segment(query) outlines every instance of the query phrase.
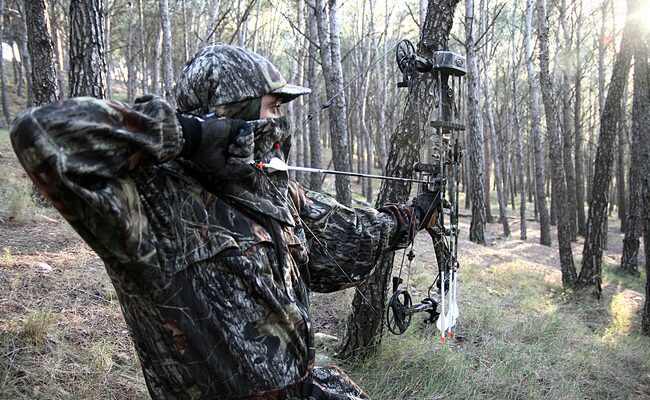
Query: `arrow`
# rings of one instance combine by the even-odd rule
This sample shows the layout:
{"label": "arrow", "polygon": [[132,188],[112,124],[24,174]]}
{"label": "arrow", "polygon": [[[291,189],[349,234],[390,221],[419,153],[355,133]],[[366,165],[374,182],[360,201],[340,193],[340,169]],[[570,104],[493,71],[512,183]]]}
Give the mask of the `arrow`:
{"label": "arrow", "polygon": [[349,172],[334,170],[294,166],[288,165],[280,159],[274,157],[267,163],[256,163],[255,165],[261,168],[265,168],[271,173],[277,171],[290,171],[288,170],[299,171],[317,173],[339,175],[343,175],[368,178],[390,180],[427,184],[427,181],[407,178],[392,177],[380,175]]}
{"label": "arrow", "polygon": [[446,280],[444,267],[441,272],[441,288],[440,292],[441,296],[441,310],[436,326],[440,331],[442,335],[442,343],[445,344],[446,332],[449,327],[445,312],[445,296],[446,298],[445,290],[445,286]]}
{"label": "arrow", "polygon": [[451,298],[449,310],[450,318],[450,328],[455,326],[457,319],[459,315],[459,311],[457,303],[457,275],[456,271],[452,267],[451,290]]}

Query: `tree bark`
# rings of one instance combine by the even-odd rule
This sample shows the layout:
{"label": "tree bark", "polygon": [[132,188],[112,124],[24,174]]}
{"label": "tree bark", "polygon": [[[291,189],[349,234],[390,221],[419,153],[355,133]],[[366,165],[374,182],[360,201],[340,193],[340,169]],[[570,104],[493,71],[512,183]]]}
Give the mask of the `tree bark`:
{"label": "tree bark", "polygon": [[[110,14],[111,0],[103,0],[103,4],[104,8],[103,12],[104,24],[104,49],[106,69],[106,92],[108,100],[113,98],[113,65],[110,36],[111,26],[111,18]],[[128,40],[130,46],[131,38],[131,30],[132,4],[130,1],[128,5],[129,9],[128,25],[129,23],[129,36]],[[128,64],[128,68],[131,68],[131,62],[129,56]]]}
{"label": "tree bark", "polygon": [[[649,154],[649,142],[647,130],[650,125],[650,66],[648,62],[650,51],[647,40],[642,40],[635,46],[634,57],[633,97],[632,114],[632,124],[630,150],[630,164],[628,184],[629,206],[621,260],[621,267],[623,271],[634,275],[639,275],[638,266],[639,238],[644,228],[644,182],[643,178],[648,169],[647,165]],[[647,251],[650,246],[649,238],[644,236],[644,246],[646,250],[646,267],[650,264]],[[646,297],[646,311],[648,308],[648,291]],[[645,211],[645,217],[647,217],[649,212]]]}
{"label": "tree bark", "polygon": [[175,98],[173,92],[174,86],[173,69],[172,54],[171,31],[168,0],[160,0],[159,4],[160,6],[160,11],[161,25],[163,37],[163,49],[162,53],[163,71],[163,82],[164,86],[163,97],[171,104],[175,107]]}
{"label": "tree bark", "polygon": [[127,16],[127,30],[126,47],[127,69],[127,102],[132,104],[136,96],[135,94],[137,82],[136,62],[133,49],[134,49],[133,28],[134,23],[133,20],[133,3],[129,2],[127,6],[128,7]]}
{"label": "tree bark", "polygon": [[519,114],[520,110],[519,103],[518,85],[517,85],[519,74],[520,60],[515,61],[516,46],[515,35],[515,30],[516,12],[518,8],[518,1],[516,1],[513,7],[512,20],[510,32],[512,40],[511,43],[511,60],[513,67],[512,92],[512,117],[513,117],[517,151],[516,155],[518,167],[520,204],[520,240],[527,240],[526,207],[525,167],[524,158],[524,151],[520,118]]}
{"label": "tree bark", "polygon": [[[11,122],[11,117],[8,104],[8,96],[6,83],[5,68],[2,45],[0,45],[0,90],[2,98],[2,109],[6,124],[9,125]],[[0,0],[0,44],[3,44],[4,13],[4,0]]]}
{"label": "tree bark", "polygon": [[59,3],[55,1],[51,1],[50,4],[49,20],[51,29],[54,58],[54,63],[55,67],[59,99],[64,98],[66,92],[65,88],[65,84],[63,62],[64,58],[62,46],[62,34],[60,34],[59,26],[59,17],[56,11],[56,5]]}
{"label": "tree bark", "polygon": [[[649,42],[650,36],[646,33],[643,40],[638,42],[635,48],[634,102],[636,106],[633,121],[633,129],[639,140],[639,158],[644,161],[639,163],[640,169],[642,191],[643,195],[640,199],[643,206],[642,212],[644,216],[642,220],[645,256],[646,287],[645,296],[645,303],[642,318],[642,330],[643,334],[650,336],[650,166],[647,161],[650,157],[650,137],[647,133],[647,129],[650,124],[650,66],[649,62],[650,50]],[[641,2],[647,8],[647,1]]]}
{"label": "tree bark", "polygon": [[582,77],[581,34],[582,9],[581,7],[576,22],[576,64],[574,115],[574,140],[575,150],[574,154],[575,166],[576,188],[577,235],[586,236],[585,198],[584,183],[583,152],[582,147],[583,139],[582,128],[583,124],[582,109]]}
{"label": "tree bark", "polygon": [[594,170],[594,175],[587,227],[587,234],[583,249],[582,267],[579,277],[579,286],[585,288],[595,288],[600,296],[603,243],[603,237],[606,233],[604,224],[607,217],[608,194],[611,177],[611,172],[614,153],[614,144],[616,136],[616,125],[617,113],[621,112],[620,104],[628,77],[632,54],[633,41],[640,36],[638,27],[631,16],[634,10],[638,10],[639,0],[628,0],[627,22],[623,32],[620,50],[615,59],[612,75],[601,118],[598,145],[594,164],[599,166]]}
{"label": "tree bark", "polygon": [[87,96],[105,98],[105,81],[106,69],[103,48],[104,43],[101,4],[100,0],[70,0],[70,64],[69,75],[70,97]]}
{"label": "tree bark", "polygon": [[[34,105],[38,106],[56,101],[58,97],[58,90],[56,80],[56,75],[54,70],[52,42],[47,27],[46,4],[44,0],[25,1],[25,9],[28,39],[27,43],[32,63],[31,74],[32,89]],[[31,196],[33,202],[37,205],[47,208],[50,204],[45,198],[39,190],[33,185]]]}
{"label": "tree bark", "polygon": [[[336,11],[336,0],[328,0],[328,11],[325,10],[325,0],[316,0],[316,17],[321,47],[320,51],[327,96],[332,103],[329,113],[330,127],[330,135],[332,139],[332,156],[335,169],[346,171],[350,171],[350,150],[348,138],[347,117],[347,108],[345,97],[342,93],[343,87],[343,79],[341,65],[340,44]],[[350,180],[347,176],[337,175],[335,179],[336,197],[340,203],[349,206],[351,202]],[[327,18],[329,13],[329,21]]]}
{"label": "tree bark", "polygon": [[[617,168],[616,184],[617,194],[618,216],[620,223],[620,232],[625,232],[627,221],[627,210],[625,184],[625,159],[627,139],[626,136],[627,130],[624,118],[622,118],[619,123],[617,131]],[[622,104],[621,103],[622,110],[620,114],[622,117],[626,114],[625,109],[626,101],[624,97]]]}
{"label": "tree bark", "polygon": [[495,124],[494,120],[492,104],[494,100],[491,94],[491,85],[490,81],[487,77],[488,66],[484,56],[483,58],[486,75],[484,84],[485,88],[486,112],[488,123],[488,134],[492,150],[492,154],[494,163],[494,175],[499,207],[499,221],[503,227],[503,237],[509,237],[511,233],[509,228],[507,211],[506,196],[502,176],[502,163],[501,154],[498,149]]}
{"label": "tree bark", "polygon": [[[309,119],[308,126],[309,130],[310,156],[311,166],[315,168],[322,168],[321,143],[318,108],[319,110],[318,96],[315,94],[318,93],[318,79],[316,66],[318,55],[318,47],[317,49],[318,36],[317,25],[315,19],[314,9],[312,8],[308,19],[310,43],[309,47],[308,74],[309,86],[313,91],[309,98]],[[310,179],[310,189],[320,192],[322,180],[319,174],[311,174]]]}
{"label": "tree bark", "polygon": [[20,43],[19,42],[20,50],[20,57],[24,66],[27,95],[27,106],[30,107],[34,105],[32,78],[32,62],[28,48],[28,32],[27,19],[24,1],[17,1],[21,22],[21,29],[18,36]]}
{"label": "tree bark", "polygon": [[473,0],[466,0],[465,27],[466,40],[465,45],[467,69],[467,98],[466,102],[468,146],[467,151],[469,155],[469,166],[472,216],[470,224],[469,240],[479,244],[485,244],[485,236],[486,214],[484,167],[483,155],[484,151],[483,134],[483,121],[480,101],[481,97],[480,78],[477,62],[476,35],[477,24],[474,17],[474,5]]}
{"label": "tree bark", "polygon": [[138,18],[140,34],[139,33],[140,45],[140,59],[141,69],[143,74],[142,85],[142,94],[148,93],[148,75],[147,54],[145,40],[145,32],[143,10],[143,0],[138,0]]}
{"label": "tree bark", "polygon": [[[342,358],[363,358],[375,353],[381,341],[385,301],[394,253],[388,253],[382,257],[375,271],[356,292],[352,304],[352,310],[347,320],[347,327],[338,356]],[[406,101],[404,113],[391,137],[391,144],[386,171],[387,176],[412,177],[413,171],[411,167],[416,160],[418,152],[416,146],[418,138],[413,136],[417,134],[415,113],[421,113],[423,109],[429,110],[432,104],[431,95],[422,99],[410,95]],[[434,51],[448,48],[448,38],[453,22],[453,14],[459,0],[430,0],[418,50],[421,56],[430,57]],[[395,181],[383,181],[376,205],[380,206],[389,202],[406,202],[410,191],[410,185]],[[417,89],[420,79],[416,79],[414,94],[420,93]]]}
{"label": "tree bark", "polygon": [[557,230],[563,288],[574,288],[577,277],[571,247],[571,222],[574,217],[569,204],[566,183],[566,179],[562,156],[562,146],[559,133],[558,113],[553,100],[554,96],[552,91],[553,83],[550,76],[549,69],[548,24],[545,0],[537,0],[538,32],[539,55],[540,61],[540,79],[545,110],[548,142],[550,147],[553,187],[557,212]]}
{"label": "tree bark", "polygon": [[541,142],[541,116],[539,100],[539,88],[533,65],[533,52],[531,43],[532,27],[533,5],[533,0],[527,0],[525,24],[525,33],[524,42],[527,64],[527,68],[530,93],[530,109],[532,124],[533,154],[535,171],[536,205],[539,216],[540,226],[540,244],[548,246],[551,246],[550,224],[550,218],[546,201],[546,193],[544,185],[545,181],[545,176],[543,160],[543,152]]}

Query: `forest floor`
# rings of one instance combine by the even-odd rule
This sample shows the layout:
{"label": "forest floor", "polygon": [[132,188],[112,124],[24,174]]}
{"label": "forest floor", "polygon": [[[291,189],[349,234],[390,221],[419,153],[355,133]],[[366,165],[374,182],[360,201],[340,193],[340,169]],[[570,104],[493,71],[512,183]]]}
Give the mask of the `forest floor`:
{"label": "forest floor", "polygon": [[[501,224],[488,224],[489,245],[480,246],[467,241],[469,218],[462,218],[459,246],[460,276],[459,300],[460,314],[456,335],[464,339],[442,344],[435,328],[422,323],[416,314],[408,331],[402,336],[384,335],[379,353],[367,360],[342,366],[375,400],[414,399],[532,399],[536,398],[593,399],[607,398],[634,399],[650,398],[650,338],[640,336],[640,313],[643,307],[645,275],[635,278],[617,273],[623,240],[615,220],[609,221],[608,248],[604,256],[603,295],[599,300],[562,291],[556,239],[552,248],[539,245],[539,225],[528,221],[528,241],[519,240],[519,219],[510,219],[512,238],[500,238]],[[149,398],[114,290],[99,259],[54,210],[33,206],[29,195],[31,188],[10,147],[6,131],[0,131],[0,340],[0,399],[130,399]],[[313,295],[312,310],[316,331],[341,337],[353,289],[341,293]],[[419,234],[415,248],[416,254],[408,280],[414,302],[424,297],[436,265],[429,239]],[[319,363],[333,362],[335,343],[319,348]],[[574,243],[574,256],[579,267],[583,240]]]}

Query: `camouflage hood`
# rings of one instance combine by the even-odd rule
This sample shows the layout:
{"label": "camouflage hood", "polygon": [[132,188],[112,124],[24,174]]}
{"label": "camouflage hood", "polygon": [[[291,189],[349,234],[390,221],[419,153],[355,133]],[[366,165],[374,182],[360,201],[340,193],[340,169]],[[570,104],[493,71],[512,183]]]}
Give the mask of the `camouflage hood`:
{"label": "camouflage hood", "polygon": [[309,93],[311,89],[289,84],[275,66],[265,58],[256,53],[240,47],[227,45],[215,45],[206,47],[197,53],[192,60],[187,63],[179,79],[175,90],[178,109],[182,112],[202,115],[216,111],[218,106],[262,97],[267,94],[276,94],[285,102],[290,101],[301,95]]}

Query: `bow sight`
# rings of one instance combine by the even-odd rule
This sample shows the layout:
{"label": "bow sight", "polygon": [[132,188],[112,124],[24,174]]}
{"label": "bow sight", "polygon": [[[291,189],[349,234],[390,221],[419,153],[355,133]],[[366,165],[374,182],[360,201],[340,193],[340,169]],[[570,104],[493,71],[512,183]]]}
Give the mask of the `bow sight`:
{"label": "bow sight", "polygon": [[[457,261],[458,227],[458,181],[461,153],[459,140],[461,131],[465,130],[462,100],[463,78],[466,74],[464,57],[448,51],[436,51],[430,59],[418,56],[412,43],[406,39],[398,43],[396,50],[396,60],[403,77],[397,86],[408,88],[410,96],[421,96],[415,99],[423,104],[433,104],[426,117],[431,130],[429,135],[422,135],[420,124],[420,112],[416,111],[415,121],[418,139],[423,136],[428,140],[429,146],[418,146],[429,151],[429,162],[416,162],[413,168],[422,184],[420,190],[434,192],[437,197],[424,220],[429,221],[432,217],[436,218],[435,227],[426,229],[433,241],[438,265],[438,275],[429,287],[428,296],[415,306],[408,291],[399,287],[403,282],[402,275],[393,277],[393,291],[387,307],[386,319],[389,330],[396,335],[404,333],[409,325],[413,314],[426,311],[429,315],[425,322],[432,323],[436,321],[443,339],[451,337],[458,315],[456,300],[456,272],[459,266]],[[415,256],[411,247],[408,256],[410,274],[410,263]],[[444,221],[447,212],[449,223]]]}

